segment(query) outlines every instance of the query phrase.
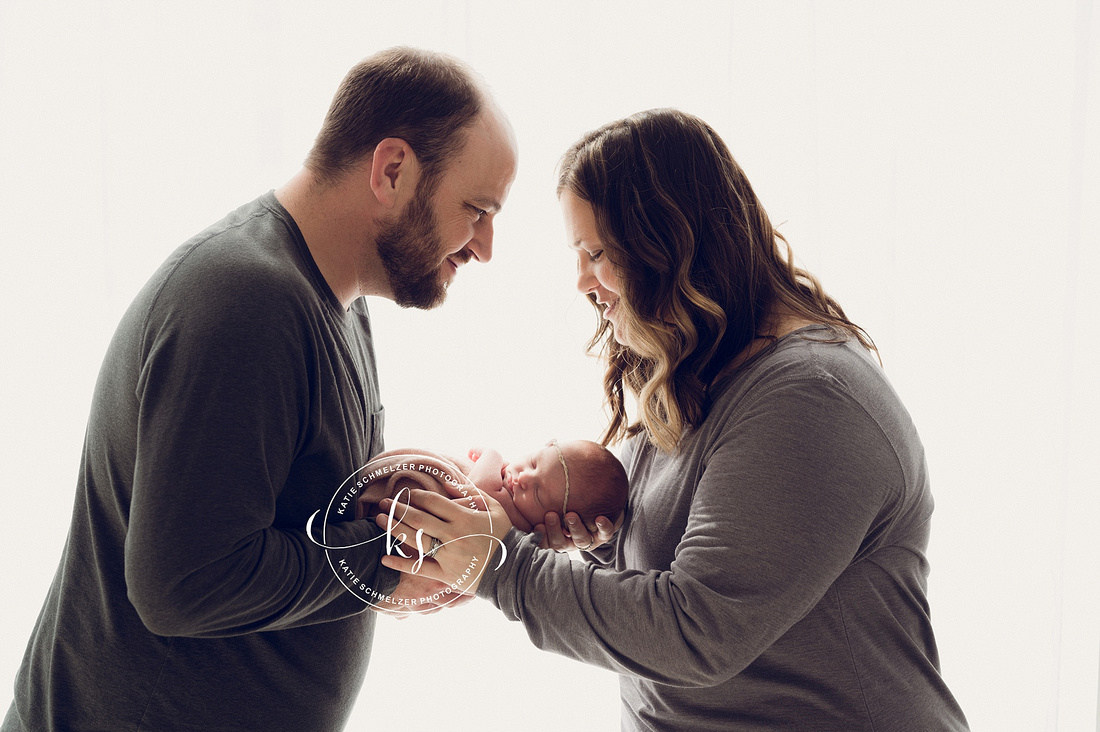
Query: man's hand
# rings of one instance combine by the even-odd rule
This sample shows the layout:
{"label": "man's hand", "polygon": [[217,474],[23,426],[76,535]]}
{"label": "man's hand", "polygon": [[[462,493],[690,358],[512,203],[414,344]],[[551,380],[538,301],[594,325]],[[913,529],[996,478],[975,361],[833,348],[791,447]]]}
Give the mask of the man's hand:
{"label": "man's hand", "polygon": [[394,600],[393,604],[384,602],[371,607],[374,611],[402,619],[413,614],[432,614],[442,609],[461,606],[473,599],[473,595],[454,591],[446,584],[419,574],[410,574],[402,573],[399,583],[390,596]]}

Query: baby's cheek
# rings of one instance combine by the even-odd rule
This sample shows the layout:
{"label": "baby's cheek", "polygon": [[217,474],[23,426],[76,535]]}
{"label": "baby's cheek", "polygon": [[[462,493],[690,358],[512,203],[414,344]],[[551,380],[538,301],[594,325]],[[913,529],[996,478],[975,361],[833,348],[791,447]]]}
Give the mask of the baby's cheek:
{"label": "baby's cheek", "polygon": [[540,511],[540,507],[534,502],[526,499],[525,497],[517,496],[516,504],[521,513],[530,523],[535,524],[542,523],[545,513]]}

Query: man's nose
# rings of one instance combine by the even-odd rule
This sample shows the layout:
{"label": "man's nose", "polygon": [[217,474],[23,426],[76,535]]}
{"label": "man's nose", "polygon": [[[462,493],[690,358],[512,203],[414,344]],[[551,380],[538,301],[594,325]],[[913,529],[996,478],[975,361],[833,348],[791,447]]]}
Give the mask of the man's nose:
{"label": "man's nose", "polygon": [[467,245],[476,260],[485,264],[491,260],[493,251],[493,243],[494,231],[493,224],[491,219],[486,218],[478,223],[474,238]]}

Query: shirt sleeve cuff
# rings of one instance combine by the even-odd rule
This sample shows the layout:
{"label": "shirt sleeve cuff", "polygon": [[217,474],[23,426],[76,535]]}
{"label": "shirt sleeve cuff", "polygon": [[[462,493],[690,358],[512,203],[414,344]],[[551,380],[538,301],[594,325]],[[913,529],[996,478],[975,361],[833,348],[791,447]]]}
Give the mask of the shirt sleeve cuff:
{"label": "shirt sleeve cuff", "polygon": [[[506,551],[504,564],[499,568],[486,568],[476,591],[477,596],[490,601],[501,609],[500,596],[514,596],[518,579],[519,567],[530,562],[530,553],[537,549],[540,538],[539,534],[526,534],[513,527],[504,538],[502,550]],[[495,557],[491,563],[495,566],[499,559]]]}

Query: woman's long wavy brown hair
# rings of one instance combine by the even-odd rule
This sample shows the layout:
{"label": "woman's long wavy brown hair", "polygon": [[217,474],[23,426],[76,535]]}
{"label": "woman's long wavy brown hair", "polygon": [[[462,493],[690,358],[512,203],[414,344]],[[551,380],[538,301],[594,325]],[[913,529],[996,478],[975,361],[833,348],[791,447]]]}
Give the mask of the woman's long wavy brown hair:
{"label": "woman's long wavy brown hair", "polygon": [[[676,109],[661,109],[642,112],[608,124],[583,136],[562,157],[557,192],[567,191],[592,206],[602,247],[620,281],[620,305],[631,348],[618,344],[594,294],[589,296],[601,318],[588,347],[608,360],[603,386],[611,419],[601,441],[606,445],[645,430],[656,447],[674,452],[686,431],[702,423],[709,409],[709,388],[717,376],[756,338],[767,337],[768,320],[778,305],[803,318],[836,327],[874,351],[870,336],[850,321],[813,275],[795,265],[789,244],[773,227],[744,174],[719,136],[704,121]],[[639,401],[639,420],[629,425],[624,389],[632,391]]]}

